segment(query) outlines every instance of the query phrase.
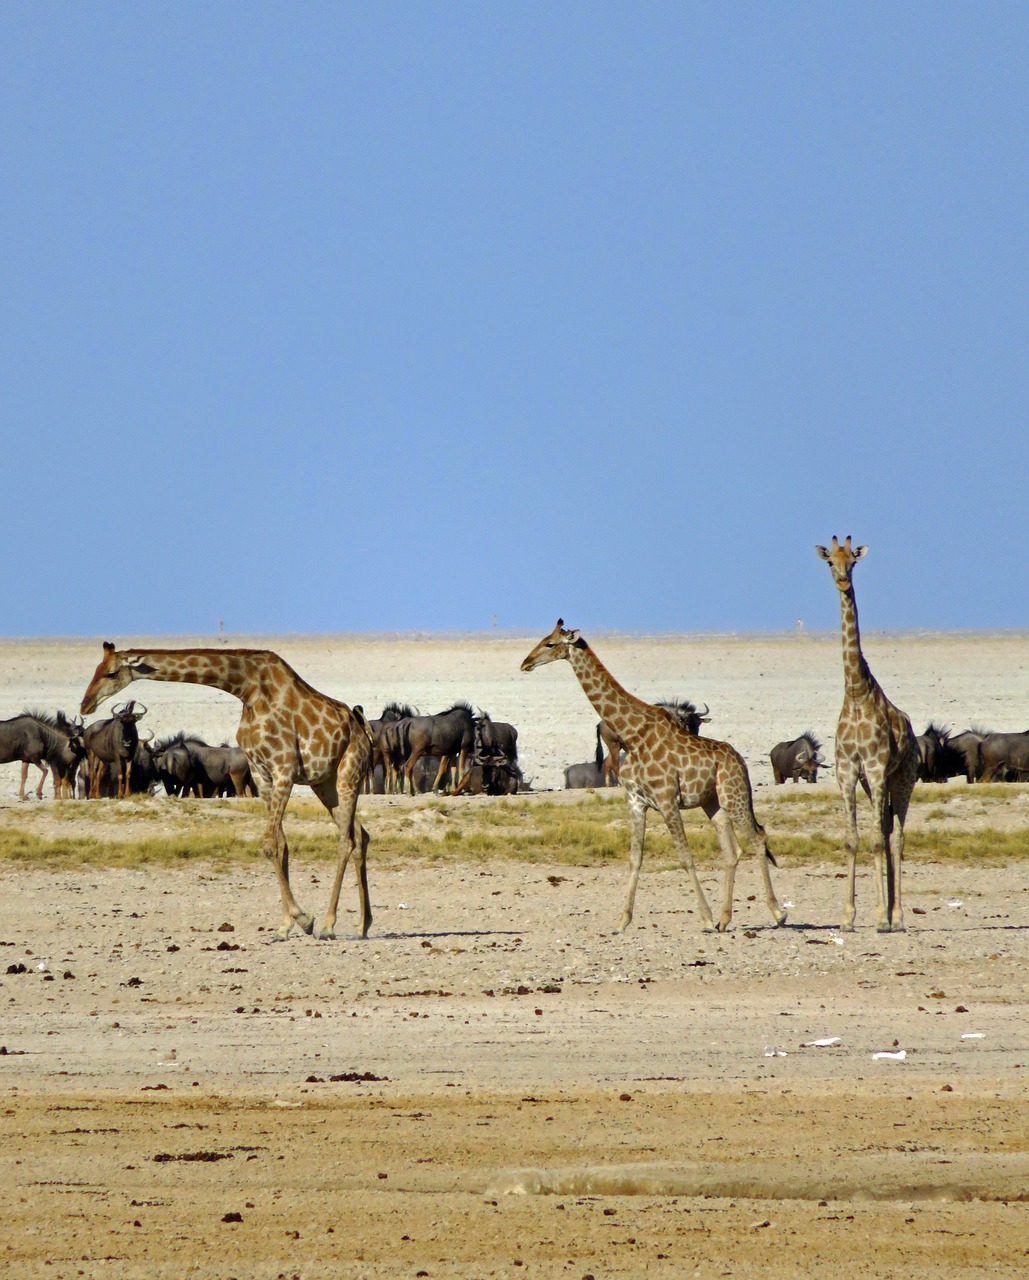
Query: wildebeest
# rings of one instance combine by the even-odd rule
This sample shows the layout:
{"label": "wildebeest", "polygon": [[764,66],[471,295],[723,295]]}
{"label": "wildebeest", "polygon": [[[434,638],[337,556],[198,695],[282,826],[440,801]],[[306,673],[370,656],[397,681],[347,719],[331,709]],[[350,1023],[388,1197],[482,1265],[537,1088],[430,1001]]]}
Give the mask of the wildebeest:
{"label": "wildebeest", "polygon": [[19,798],[26,800],[25,790],[29,764],[35,765],[42,772],[35,794],[41,799],[48,768],[53,770],[55,797],[65,794],[68,779],[73,777],[79,761],[86,752],[81,735],[81,725],[74,725],[59,711],[56,717],[39,711],[27,712],[0,723],[0,763],[18,761],[22,763]]}
{"label": "wildebeest", "polygon": [[373,737],[373,762],[365,786],[366,791],[379,792],[396,791],[396,768],[391,767],[391,760],[398,754],[390,749],[396,742],[395,730],[391,731],[389,727],[400,721],[417,716],[417,711],[409,705],[393,701],[385,706],[379,718],[367,721]]}
{"label": "wildebeest", "polygon": [[920,756],[920,762],[918,776],[920,781],[942,783],[957,775],[967,774],[968,766],[965,752],[955,745],[947,727],[930,721],[923,734],[916,738]]}
{"label": "wildebeest", "polygon": [[810,729],[792,741],[784,741],[777,744],[769,751],[775,784],[783,784],[789,777],[795,784],[802,777],[812,783],[816,782],[818,769],[825,766],[825,761],[820,755],[822,744]]}
{"label": "wildebeest", "polygon": [[982,767],[981,782],[986,783],[996,779],[1004,781],[1011,780],[1021,781],[1029,777],[1029,730],[1011,733],[994,733],[984,738],[980,744]]}
{"label": "wildebeest", "polygon": [[104,767],[109,764],[116,765],[118,772],[117,794],[120,799],[129,793],[129,772],[139,739],[137,723],[147,713],[147,707],[137,712],[135,700],[131,700],[123,706],[116,707],[108,719],[92,723],[83,730],[83,739],[90,759],[90,798],[99,798]]}
{"label": "wildebeest", "polygon": [[951,734],[948,743],[949,747],[961,757],[962,767],[956,771],[964,774],[968,783],[976,782],[982,775],[981,742],[990,735],[990,731],[974,725],[960,734]]}
{"label": "wildebeest", "polygon": [[[678,699],[658,700],[654,705],[658,706],[671,713],[688,732],[696,736],[700,734],[700,726],[710,720],[709,708],[706,703],[702,713],[691,701]],[[597,725],[598,739],[606,751],[603,763],[606,785],[618,779],[620,758],[624,745],[607,723],[602,719]]]}
{"label": "wildebeest", "polygon": [[159,777],[167,795],[184,798],[192,794],[199,797],[201,792],[195,765],[187,743],[194,742],[203,746],[208,745],[202,739],[181,731],[155,742],[153,749]]}
{"label": "wildebeest", "polygon": [[190,741],[186,745],[192,759],[202,795],[210,797],[219,795],[254,796],[258,794],[252,775],[248,758],[242,749],[225,744],[215,747]]}
{"label": "wildebeest", "polygon": [[514,725],[507,722],[493,721],[487,712],[481,711],[475,722],[475,758],[478,763],[499,763],[504,762],[517,763],[517,748],[518,732]]}
{"label": "wildebeest", "polygon": [[607,786],[607,777],[602,760],[599,766],[595,760],[568,765],[564,771],[564,781],[565,789],[599,789]]}
{"label": "wildebeest", "polygon": [[456,782],[462,781],[475,746],[474,717],[472,709],[466,702],[457,702],[445,711],[434,715],[411,717],[397,722],[397,731],[403,764],[403,778],[414,795],[413,771],[419,759],[426,755],[435,755],[441,760],[431,790],[439,790],[444,775],[452,760],[457,761]]}

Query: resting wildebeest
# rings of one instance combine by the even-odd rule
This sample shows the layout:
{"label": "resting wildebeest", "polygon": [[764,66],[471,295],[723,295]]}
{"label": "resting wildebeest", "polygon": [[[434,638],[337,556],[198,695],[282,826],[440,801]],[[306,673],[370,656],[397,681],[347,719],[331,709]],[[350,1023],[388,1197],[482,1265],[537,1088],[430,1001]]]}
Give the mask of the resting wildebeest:
{"label": "resting wildebeest", "polygon": [[201,794],[206,797],[231,794],[241,796],[258,794],[246,753],[240,748],[226,744],[216,747],[188,740],[185,744],[193,763]]}
{"label": "resting wildebeest", "polygon": [[100,798],[102,777],[106,765],[115,764],[118,774],[117,796],[121,798],[129,793],[129,773],[139,739],[137,723],[147,712],[146,706],[140,711],[135,711],[136,701],[132,700],[123,706],[115,708],[110,718],[92,724],[84,729],[83,738],[90,760],[90,798]]}
{"label": "resting wildebeest", "polygon": [[983,739],[979,746],[983,769],[980,781],[986,784],[999,776],[999,780],[1025,780],[1029,775],[1029,731],[1006,733],[994,733]]}
{"label": "resting wildebeest", "polygon": [[817,781],[817,768],[824,767],[825,762],[820,755],[822,744],[809,729],[794,740],[777,743],[770,751],[770,758],[775,784],[783,784],[789,777],[795,784],[802,777],[813,783]]}
{"label": "resting wildebeest", "polygon": [[431,790],[437,791],[452,759],[457,759],[456,782],[462,782],[475,746],[474,717],[470,704],[458,701],[445,711],[434,715],[411,717],[397,722],[400,750],[403,761],[403,778],[414,795],[413,771],[420,757],[431,755],[438,756],[441,761]]}
{"label": "resting wildebeest", "polygon": [[81,737],[81,726],[73,726],[60,711],[56,717],[42,712],[26,712],[11,719],[0,722],[0,763],[18,761],[22,763],[19,798],[26,800],[25,790],[29,764],[35,765],[42,773],[35,793],[41,800],[48,767],[54,771],[55,796],[63,795],[67,778],[73,777],[79,761],[86,752]]}
{"label": "resting wildebeest", "polygon": [[607,787],[607,782],[606,772],[602,761],[599,765],[594,761],[588,761],[569,765],[564,771],[564,781],[565,789],[597,789]]}
{"label": "resting wildebeest", "polygon": [[[659,700],[654,704],[670,712],[691,735],[699,735],[701,725],[710,721],[709,709],[706,703],[702,713],[691,701],[677,699]],[[612,780],[617,781],[619,772],[620,754],[625,747],[618,736],[605,721],[601,720],[597,726],[598,738],[607,750],[603,764],[606,786]]]}

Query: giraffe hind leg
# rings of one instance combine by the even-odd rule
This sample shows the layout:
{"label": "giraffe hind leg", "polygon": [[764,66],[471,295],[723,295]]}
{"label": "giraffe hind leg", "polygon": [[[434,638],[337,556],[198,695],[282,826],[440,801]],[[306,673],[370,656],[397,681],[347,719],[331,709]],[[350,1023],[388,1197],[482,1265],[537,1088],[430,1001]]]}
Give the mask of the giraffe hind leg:
{"label": "giraffe hind leg", "polygon": [[370,836],[356,819],[356,811],[363,773],[360,760],[355,761],[348,751],[343,758],[336,776],[320,784],[313,785],[312,789],[328,810],[339,830],[339,850],[335,875],[330,895],[329,905],[315,936],[322,940],[334,939],[340,893],[347,865],[353,854],[357,870],[361,937],[366,938],[372,919],[367,879],[367,850]]}
{"label": "giraffe hind leg", "polygon": [[283,818],[293,784],[291,779],[280,780],[272,784],[270,778],[264,792],[267,798],[268,818],[263,843],[263,853],[273,864],[279,884],[283,907],[283,917],[280,927],[271,936],[271,941],[284,941],[289,935],[295,922],[308,935],[313,931],[314,918],[302,909],[293,895],[289,880],[289,850],[283,827]]}

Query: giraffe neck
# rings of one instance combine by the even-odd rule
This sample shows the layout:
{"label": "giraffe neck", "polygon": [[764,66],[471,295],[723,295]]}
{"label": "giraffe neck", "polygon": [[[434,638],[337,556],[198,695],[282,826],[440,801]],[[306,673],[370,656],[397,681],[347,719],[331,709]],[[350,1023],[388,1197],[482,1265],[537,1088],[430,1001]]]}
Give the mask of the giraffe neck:
{"label": "giraffe neck", "polygon": [[252,652],[243,650],[188,649],[175,650],[150,649],[130,649],[123,651],[123,655],[144,664],[146,669],[132,678],[136,679],[203,684],[224,690],[247,702],[249,693],[256,687],[255,666]]}
{"label": "giraffe neck", "polygon": [[867,692],[872,682],[870,670],[861,651],[857,608],[852,584],[846,592],[840,592],[844,675],[846,692],[854,696]]}
{"label": "giraffe neck", "polygon": [[588,699],[602,718],[628,747],[634,736],[644,725],[644,713],[649,705],[630,694],[613,678],[588,645],[581,647],[572,644],[568,651],[568,659]]}

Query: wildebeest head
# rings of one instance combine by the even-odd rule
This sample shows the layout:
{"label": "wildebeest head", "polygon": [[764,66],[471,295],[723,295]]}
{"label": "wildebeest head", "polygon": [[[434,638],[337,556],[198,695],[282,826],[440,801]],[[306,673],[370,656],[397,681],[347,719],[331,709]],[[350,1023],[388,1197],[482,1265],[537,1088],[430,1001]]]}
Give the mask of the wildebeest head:
{"label": "wildebeest head", "polygon": [[844,544],[839,543],[837,537],[833,535],[831,549],[820,545],[816,546],[817,554],[829,563],[835,585],[843,593],[850,589],[853,568],[857,561],[867,554],[868,547],[864,545],[854,548],[851,544],[851,535],[847,535]]}
{"label": "wildebeest head", "polygon": [[84,694],[80,708],[83,715],[92,713],[103,702],[124,688],[135,678],[148,675],[153,669],[141,655],[129,652],[119,653],[112,642],[105,641],[103,645],[104,654]]}

